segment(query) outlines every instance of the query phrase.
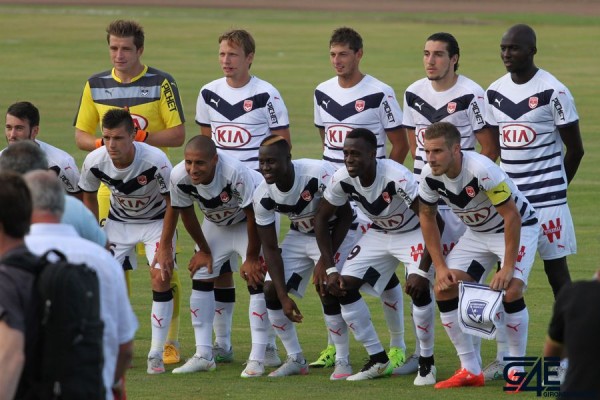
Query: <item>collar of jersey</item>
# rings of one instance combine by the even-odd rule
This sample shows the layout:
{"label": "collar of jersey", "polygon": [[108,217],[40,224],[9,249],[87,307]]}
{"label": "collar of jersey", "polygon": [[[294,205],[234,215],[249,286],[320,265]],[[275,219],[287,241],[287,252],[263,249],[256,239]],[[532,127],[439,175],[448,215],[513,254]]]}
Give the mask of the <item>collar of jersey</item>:
{"label": "collar of jersey", "polygon": [[[148,66],[144,65],[144,67],[140,74],[139,74],[132,79],[130,83],[136,81],[146,74],[147,70],[148,70]],[[113,79],[120,83],[122,83],[121,79],[115,74],[115,69],[113,68],[111,72]]]}

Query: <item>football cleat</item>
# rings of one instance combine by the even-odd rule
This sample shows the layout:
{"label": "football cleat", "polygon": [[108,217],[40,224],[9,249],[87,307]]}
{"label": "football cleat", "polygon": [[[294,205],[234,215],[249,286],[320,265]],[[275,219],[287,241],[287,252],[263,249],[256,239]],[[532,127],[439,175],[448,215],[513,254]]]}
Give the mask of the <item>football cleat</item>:
{"label": "football cleat", "polygon": [[242,371],[241,376],[243,378],[250,378],[259,377],[263,375],[265,371],[264,365],[262,362],[255,360],[247,360],[245,369]]}
{"label": "football cleat", "polygon": [[290,356],[288,356],[285,362],[277,369],[271,372],[268,376],[271,377],[281,377],[295,375],[307,375],[309,372],[309,368],[304,358],[301,363],[295,360]]}
{"label": "football cleat", "polygon": [[198,355],[194,355],[194,356],[187,360],[183,366],[176,368],[171,373],[178,374],[191,373],[195,372],[206,371],[212,371],[216,369],[216,365],[214,359],[209,360]]}
{"label": "football cleat", "polygon": [[433,365],[428,366],[424,365],[420,365],[419,370],[416,377],[413,382],[415,386],[421,386],[434,385],[436,382],[436,367]]}
{"label": "football cleat", "polygon": [[476,375],[463,368],[457,370],[453,376],[446,380],[437,383],[434,387],[437,389],[441,389],[458,387],[479,386],[485,386],[485,381],[483,373]]}
{"label": "football cleat", "polygon": [[397,347],[391,347],[387,355],[390,361],[388,369],[388,374],[392,374],[394,369],[399,368],[403,365],[406,359],[405,350],[401,348]]}
{"label": "football cleat", "polygon": [[164,364],[162,359],[156,357],[152,357],[147,359],[147,373],[150,374],[161,374],[165,372],[165,369]]}
{"label": "football cleat", "polygon": [[335,359],[336,351],[334,345],[328,345],[320,354],[317,360],[309,364],[310,367],[319,368],[327,368],[335,366]]}
{"label": "football cleat", "polygon": [[388,371],[390,363],[390,361],[383,363],[377,362],[370,359],[364,366],[361,371],[353,375],[349,376],[346,380],[351,381],[356,381],[372,379],[383,377],[388,375]]}
{"label": "football cleat", "polygon": [[180,362],[180,358],[179,345],[175,343],[166,343],[164,347],[163,354],[163,358],[164,364],[168,365],[172,364],[176,364]]}
{"label": "football cleat", "polygon": [[330,380],[344,380],[348,378],[348,377],[352,375],[352,368],[350,364],[345,360],[340,359],[336,360],[334,372],[330,375]]}
{"label": "football cleat", "polygon": [[212,351],[213,359],[218,363],[229,363],[233,362],[234,358],[233,349],[231,346],[228,351],[218,345],[220,344],[215,343],[212,349]]}
{"label": "football cleat", "polygon": [[484,377],[485,381],[499,380],[503,378],[503,372],[506,364],[498,360],[494,360],[494,361],[487,365],[483,370]]}

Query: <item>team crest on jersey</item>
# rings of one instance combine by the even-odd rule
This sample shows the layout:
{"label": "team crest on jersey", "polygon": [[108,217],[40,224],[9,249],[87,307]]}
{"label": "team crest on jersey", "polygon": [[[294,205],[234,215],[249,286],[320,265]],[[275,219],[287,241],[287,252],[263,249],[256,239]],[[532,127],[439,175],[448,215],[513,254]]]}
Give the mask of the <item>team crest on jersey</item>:
{"label": "team crest on jersey", "polygon": [[390,196],[388,192],[383,192],[382,195],[383,200],[387,203],[389,204],[391,201],[391,200]]}
{"label": "team crest on jersey", "polygon": [[365,101],[363,100],[356,100],[355,105],[355,109],[357,112],[361,112],[364,110],[365,106]]}
{"label": "team crest on jersey", "polygon": [[146,176],[142,175],[137,177],[137,182],[141,185],[146,185],[148,183],[147,178]]}
{"label": "team crest on jersey", "polygon": [[467,186],[465,189],[468,196],[472,198],[475,197],[476,194],[474,188],[470,186]]}
{"label": "team crest on jersey", "polygon": [[456,102],[449,102],[447,105],[447,112],[450,114],[454,113],[456,110],[456,106],[457,106]]}
{"label": "team crest on jersey", "polygon": [[140,91],[142,96],[144,97],[148,96],[149,92],[150,91],[146,88],[141,88]]}
{"label": "team crest on jersey", "polygon": [[227,192],[223,192],[220,194],[220,198],[223,203],[228,203],[230,201],[230,197]]}
{"label": "team crest on jersey", "polygon": [[253,101],[251,100],[244,100],[243,107],[244,111],[249,112],[252,110],[253,106]]}
{"label": "team crest on jersey", "polygon": [[529,106],[531,109],[535,109],[538,105],[538,97],[534,96],[529,98]]}
{"label": "team crest on jersey", "polygon": [[311,193],[307,190],[306,190],[301,193],[301,198],[305,201],[311,201],[312,197]]}

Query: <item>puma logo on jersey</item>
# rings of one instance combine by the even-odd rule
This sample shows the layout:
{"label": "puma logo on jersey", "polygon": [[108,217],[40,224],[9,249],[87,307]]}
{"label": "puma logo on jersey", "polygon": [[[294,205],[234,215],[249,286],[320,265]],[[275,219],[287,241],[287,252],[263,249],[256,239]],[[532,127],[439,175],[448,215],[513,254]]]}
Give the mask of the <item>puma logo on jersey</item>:
{"label": "puma logo on jersey", "polygon": [[328,105],[331,100],[328,101],[322,100],[322,103],[325,107],[326,109],[328,106]]}
{"label": "puma logo on jersey", "polygon": [[211,97],[210,102],[215,104],[215,108],[216,106],[218,109],[219,103],[221,100],[222,99],[216,100],[212,98]]}
{"label": "puma logo on jersey", "polygon": [[499,194],[504,192],[505,193],[509,193],[507,192],[503,189],[501,190],[494,190],[493,193],[495,194]]}
{"label": "puma logo on jersey", "polygon": [[501,99],[496,98],[495,100],[494,98],[494,102],[497,103],[498,107],[501,107],[501,103],[504,99],[503,98]]}
{"label": "puma logo on jersey", "polygon": [[446,189],[441,188],[437,188],[437,190],[438,192],[443,194],[444,196],[448,196]]}
{"label": "puma logo on jersey", "polygon": [[422,111],[422,107],[425,103],[424,102],[420,104],[416,102],[415,101],[414,105],[419,108],[420,111]]}
{"label": "puma logo on jersey", "polygon": [[105,93],[112,97],[112,88],[111,90],[105,89]]}

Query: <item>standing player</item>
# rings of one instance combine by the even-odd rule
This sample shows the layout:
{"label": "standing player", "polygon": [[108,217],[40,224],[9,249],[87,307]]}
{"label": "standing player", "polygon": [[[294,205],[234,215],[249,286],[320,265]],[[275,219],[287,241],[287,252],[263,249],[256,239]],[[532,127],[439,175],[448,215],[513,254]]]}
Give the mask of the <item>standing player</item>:
{"label": "standing player", "polygon": [[[479,142],[482,154],[495,161],[499,152],[497,136],[486,125],[484,119],[484,90],[476,83],[463,75],[458,74],[460,51],[457,40],[450,33],[438,32],[428,37],[424,47],[423,60],[426,76],[410,85],[404,93],[404,104],[403,125],[407,128],[410,147],[414,163],[414,172],[418,181],[426,159],[423,144],[423,136],[426,128],[435,122],[442,121],[450,122],[458,128],[461,134],[461,148],[465,151],[474,151],[476,143]],[[442,237],[442,246],[446,255],[464,232],[466,227],[445,204],[438,204],[438,210],[445,222],[445,228]],[[420,351],[417,340],[415,352],[396,373],[406,374],[416,372],[416,362]]]}
{"label": "standing player", "polygon": [[[325,161],[302,159],[292,161],[289,144],[280,136],[272,135],[263,141],[259,150],[259,164],[265,180],[255,191],[254,200],[257,227],[269,273],[265,283],[265,297],[270,320],[277,334],[285,346],[288,356],[286,362],[278,369],[270,373],[269,377],[280,377],[299,374],[304,375],[308,373],[308,365],[303,355],[294,324],[303,319],[289,293],[302,297],[309,283],[310,276],[314,269],[314,281],[320,292],[327,327],[333,334],[336,351],[335,369],[330,380],[343,380],[352,374],[349,358],[348,330],[341,315],[340,300],[327,294],[324,285],[325,276],[324,261],[321,256],[314,231],[314,218],[322,198],[323,191],[330,183],[335,168]],[[350,205],[346,204],[323,223],[332,243],[332,249],[337,252],[335,257],[336,261],[331,267],[340,267],[361,235],[359,223]],[[279,248],[276,228],[276,217],[278,213],[287,215],[291,221],[290,229]]]}
{"label": "standing player", "polygon": [[[136,21],[117,20],[110,23],[106,30],[112,69],[94,75],[88,79],[84,87],[74,124],[76,144],[82,150],[91,151],[103,145],[102,138],[96,138],[96,132],[99,123],[107,111],[114,108],[127,108],[134,119],[136,130],[135,140],[159,147],[180,147],[185,141],[184,115],[177,85],[169,74],[143,64],[140,59],[144,51],[144,30]],[[176,269],[171,280],[174,297],[173,319],[170,328],[164,356],[165,363],[170,364],[176,363],[180,361],[178,340],[179,316],[180,282]],[[99,214],[102,225],[109,212],[109,192],[103,184],[99,192]],[[136,265],[137,255],[133,252],[128,257],[126,276],[129,287],[129,272]]]}
{"label": "standing player", "polygon": [[[219,61],[224,77],[213,81],[202,87],[198,97],[196,109],[196,123],[200,125],[201,134],[212,138],[219,150],[241,161],[251,169],[258,170],[258,149],[262,140],[272,133],[284,137],[291,145],[288,113],[281,95],[272,85],[250,74],[250,69],[254,59],[256,46],[252,35],[244,30],[232,30],[224,33],[218,38],[219,48]],[[215,352],[218,361],[231,361],[233,357],[231,345],[231,327],[235,296],[234,282],[231,273],[225,273],[215,280],[215,295],[216,299],[215,332],[216,337]],[[275,346],[275,334],[271,333],[271,342],[267,350],[268,364],[279,364]],[[237,263],[237,259],[232,259],[231,263]]]}
{"label": "standing player", "polygon": [[[181,367],[174,369],[172,373],[185,373],[214,370],[216,359],[213,355],[212,336],[215,305],[214,280],[224,272],[230,272],[229,259],[233,256],[242,258],[241,276],[248,281],[248,289],[250,293],[249,316],[252,338],[252,348],[246,368],[242,373],[241,377],[256,377],[263,374],[269,326],[262,285],[264,273],[259,257],[260,243],[257,235],[252,201],[254,190],[263,180],[261,175],[230,156],[217,152],[214,142],[208,137],[199,135],[191,139],[185,147],[184,161],[175,166],[171,175],[170,191],[172,212],[167,213],[157,260],[159,264],[173,265],[173,255],[167,239],[174,235],[179,213],[186,229],[196,244],[197,250],[189,264],[192,280],[192,293],[190,297],[190,308],[196,343],[196,353]],[[201,228],[194,210],[195,201],[205,216]]]}
{"label": "standing player", "polygon": [[[500,258],[501,268],[491,279],[490,288],[494,290],[503,290],[504,324],[507,328],[507,337],[510,357],[521,357],[525,356],[529,316],[523,296],[523,291],[533,264],[539,226],[535,211],[507,175],[494,163],[486,157],[471,151],[463,152],[460,145],[461,135],[455,126],[446,122],[436,122],[426,129],[424,136],[424,147],[428,163],[423,167],[419,189],[420,202],[419,216],[426,245],[435,266],[436,277],[434,290],[441,316],[442,324],[455,347],[461,362],[461,368],[450,378],[436,384],[435,388],[448,388],[464,386],[484,386],[484,378],[471,336],[464,333],[460,329],[458,306],[458,281],[478,282],[484,274],[492,269]],[[441,198],[461,219],[468,227],[456,245],[445,258],[436,221],[437,204]],[[516,372],[511,370],[509,376]]]}
{"label": "standing player", "polygon": [[[168,181],[172,167],[166,155],[161,150],[146,144],[134,141],[136,133],[133,120],[129,112],[122,109],[113,109],[106,112],[102,120],[104,146],[91,152],[84,160],[79,186],[84,192],[84,203],[97,217],[98,213],[97,192],[101,183],[105,184],[111,192],[110,211],[104,227],[112,252],[119,263],[123,265],[125,258],[135,247],[138,242],[144,243],[148,261],[152,262],[161,237],[163,222],[169,201]],[[150,269],[153,299],[151,314],[152,340],[147,362],[147,373],[152,374],[164,373],[163,350],[173,312],[173,294],[170,284],[172,270],[163,264]],[[175,248],[175,237],[168,242]]]}
{"label": "standing player", "polygon": [[[347,133],[356,128],[366,128],[373,132],[377,139],[377,158],[386,158],[386,139],[390,140],[392,147],[388,157],[402,164],[409,150],[405,129],[402,126],[402,112],[391,87],[371,76],[361,72],[359,66],[363,53],[363,44],[361,35],[351,28],[342,27],[333,31],[329,44],[330,60],[335,71],[336,76],[318,85],[314,94],[314,122],[319,131],[324,148],[323,159],[332,163],[336,169],[342,167],[344,162],[343,147]],[[396,308],[402,305],[402,294],[398,278],[394,275],[382,295],[382,305],[391,336],[390,358],[395,366],[400,366],[405,360],[403,343],[400,339],[403,335],[403,322],[397,320]],[[328,367],[333,366],[335,355],[329,334],[329,346],[322,351],[318,359],[309,365],[315,367]]]}
{"label": "standing player", "polygon": [[[514,25],[503,35],[500,46],[502,59],[508,73],[490,85],[486,94],[486,120],[500,137],[501,155],[500,165],[535,208],[542,228],[538,241],[538,251],[544,263],[544,269],[555,298],[561,287],[571,282],[566,256],[576,253],[576,237],[567,199],[567,188],[576,173],[584,153],[579,126],[579,119],[572,96],[568,89],[552,75],[534,65],[534,57],[537,51],[535,31],[527,25]],[[499,358],[500,368],[503,360]]]}
{"label": "standing player", "polygon": [[[377,143],[375,135],[367,129],[358,128],[347,134],[344,146],[345,168],[338,170],[332,178],[332,184],[325,189],[324,198],[316,217],[315,228],[319,244],[328,269],[328,282],[330,289],[335,292],[338,285],[342,287],[345,296],[340,298],[342,314],[348,326],[353,326],[355,337],[364,344],[370,356],[370,360],[359,373],[347,379],[354,380],[372,379],[382,374],[378,368],[388,359],[374,330],[370,325],[368,307],[360,295],[359,288],[380,297],[394,273],[399,261],[405,265],[407,272],[407,291],[413,299],[413,315],[422,351],[419,360],[420,373],[414,381],[416,386],[435,384],[435,370],[433,352],[434,305],[430,293],[430,281],[433,277],[433,271],[429,272],[432,259],[424,254],[423,237],[419,228],[417,195],[418,185],[411,172],[401,165],[391,160],[380,160],[376,159]],[[371,226],[352,251],[341,271],[331,269],[333,257],[330,240],[323,224],[340,206],[346,204],[352,199],[372,222]],[[398,306],[398,319],[403,321],[403,308]],[[395,366],[390,365],[386,372],[390,374]]]}
{"label": "standing player", "polygon": [[535,31],[527,25],[514,25],[503,35],[501,43],[501,57],[508,73],[490,85],[486,93],[488,105],[486,112],[486,119],[499,135],[501,148],[501,166],[514,181],[538,212],[543,230],[540,235],[538,249],[544,262],[544,268],[555,297],[562,286],[570,282],[566,256],[576,252],[576,243],[573,225],[567,201],[567,187],[575,175],[584,153],[577,113],[572,95],[567,88],[552,75],[534,65],[534,57],[537,51]]}
{"label": "standing player", "polygon": [[56,172],[62,185],[66,192],[81,199],[81,191],[78,187],[79,175],[79,170],[72,156],[66,152],[51,145],[36,139],[39,133],[40,115],[38,109],[30,102],[22,101],[24,102],[17,102],[8,107],[6,114],[5,133],[8,146],[21,140],[30,140],[37,144],[44,152],[48,161],[48,168]]}

